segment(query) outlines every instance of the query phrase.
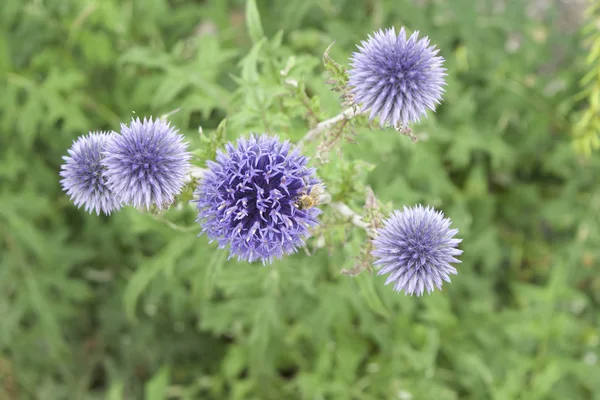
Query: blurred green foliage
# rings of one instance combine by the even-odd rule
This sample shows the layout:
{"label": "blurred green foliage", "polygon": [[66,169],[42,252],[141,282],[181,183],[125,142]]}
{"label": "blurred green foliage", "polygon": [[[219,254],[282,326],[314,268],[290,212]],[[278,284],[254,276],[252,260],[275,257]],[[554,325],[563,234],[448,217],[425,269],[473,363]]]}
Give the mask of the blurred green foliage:
{"label": "blurred green foliage", "polygon": [[[555,6],[532,19],[526,12],[529,1],[284,0],[229,1],[221,0],[3,0],[0,9],[0,399],[344,399],[600,399],[599,343],[600,303],[599,161],[596,155],[582,160],[571,146],[572,123],[582,108],[573,106],[581,78],[598,64],[585,64],[586,51],[579,30],[556,29],[562,13]],[[448,85],[443,104],[414,130],[419,143],[390,130],[355,128],[354,143],[339,141],[319,171],[336,197],[360,213],[368,184],[387,208],[425,202],[445,211],[460,231],[464,253],[458,274],[443,290],[422,298],[404,297],[366,270],[354,278],[339,272],[353,267],[368,237],[327,208],[322,220],[326,228],[307,250],[267,267],[227,261],[227,253],[197,234],[192,208],[183,205],[159,218],[127,209],[109,217],[95,217],[75,208],[60,188],[58,170],[73,139],[90,130],[116,130],[134,115],[162,115],[181,106],[170,118],[199,150],[197,164],[214,154],[213,143],[255,131],[276,132],[295,141],[318,122],[341,112],[339,94],[330,90],[321,58],[326,48],[335,40],[329,55],[344,66],[357,43],[375,29],[395,25],[427,34],[447,59]],[[307,145],[306,154],[315,153],[317,142]],[[227,116],[227,129],[216,129]]]}
{"label": "blurred green foliage", "polygon": [[573,132],[575,137],[574,140],[574,147],[580,153],[589,156],[593,150],[600,148],[600,66],[600,24],[600,2],[591,1],[589,7],[586,11],[586,15],[588,22],[583,31],[587,38],[587,43],[589,50],[585,60],[589,70],[581,80],[581,84],[583,89],[576,99],[584,98],[586,104],[580,112],[574,114]]}

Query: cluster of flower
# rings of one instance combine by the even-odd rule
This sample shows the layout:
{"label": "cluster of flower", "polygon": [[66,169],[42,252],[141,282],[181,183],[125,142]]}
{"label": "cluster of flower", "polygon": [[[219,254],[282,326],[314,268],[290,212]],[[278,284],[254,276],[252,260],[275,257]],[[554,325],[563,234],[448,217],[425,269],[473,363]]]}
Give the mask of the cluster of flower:
{"label": "cluster of flower", "polygon": [[160,209],[168,207],[183,188],[188,171],[190,155],[183,137],[164,119],[151,119],[133,119],[129,126],[121,123],[121,132],[92,132],[77,139],[69,150],[60,173],[62,177],[61,184],[74,203],[89,212],[109,214],[125,205],[131,205],[140,209],[149,209],[152,205]]}
{"label": "cluster of flower", "polygon": [[[408,39],[403,27],[397,35],[394,27],[383,31],[379,30],[358,46],[359,50],[352,55],[349,73],[349,85],[355,104],[362,105],[361,111],[370,111],[370,121],[379,116],[381,126],[390,125],[398,129],[406,128],[412,123],[418,122],[428,109],[435,110],[435,106],[440,103],[444,90],[446,71],[443,65],[444,59],[436,54],[440,51],[430,44],[427,37],[419,39],[417,30]],[[417,206],[410,208],[404,207],[404,211],[394,211],[378,231],[373,242],[374,246],[373,254],[377,259],[374,265],[381,266],[378,275],[389,274],[385,284],[394,283],[394,290],[421,296],[425,290],[429,293],[436,287],[440,289],[444,280],[450,282],[449,275],[458,273],[451,263],[461,262],[454,257],[463,253],[457,247],[461,240],[453,238],[459,231],[450,228],[451,221],[440,212],[428,207]]]}
{"label": "cluster of flower", "polygon": [[[221,248],[229,246],[230,255],[249,262],[260,260],[265,263],[296,252],[310,234],[309,228],[318,224],[319,202],[310,196],[324,185],[307,165],[309,160],[289,143],[265,134],[238,139],[236,144],[228,143],[224,151],[219,151],[215,161],[207,161],[207,169],[193,195],[198,213],[197,221],[211,241],[216,240]],[[189,172],[191,156],[181,135],[164,120],[151,118],[121,126],[121,133],[92,133],[75,141],[67,156],[61,172],[63,187],[77,206],[83,206],[87,211],[108,214],[126,204],[146,210],[155,205],[160,209],[168,207],[182,190]],[[353,54],[349,78],[350,91],[356,104],[362,107],[361,111],[371,110],[371,120],[378,115],[382,125],[405,127],[417,120],[442,99],[445,71],[443,61],[427,38],[418,40],[418,31],[407,38],[403,28],[397,36],[394,28],[377,32],[359,47],[359,52]],[[441,287],[443,281],[450,281],[449,275],[458,273],[451,263],[461,262],[454,257],[463,253],[457,247],[461,239],[454,239],[457,229],[450,229],[450,221],[439,211],[419,205],[392,213],[376,233],[374,240],[375,265],[382,267],[377,274],[389,274],[385,284],[395,282],[394,290],[419,295]]]}

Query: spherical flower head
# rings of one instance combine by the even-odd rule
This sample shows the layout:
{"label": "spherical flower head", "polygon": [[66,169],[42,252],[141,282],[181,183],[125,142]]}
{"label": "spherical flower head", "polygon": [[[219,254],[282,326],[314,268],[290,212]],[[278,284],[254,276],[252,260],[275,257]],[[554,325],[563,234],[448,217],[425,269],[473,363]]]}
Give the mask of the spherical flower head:
{"label": "spherical flower head", "polygon": [[444,217],[443,213],[429,207],[417,206],[410,208],[404,207],[403,211],[394,211],[377,232],[374,241],[374,249],[372,253],[377,259],[374,265],[383,267],[378,271],[378,275],[389,274],[385,284],[394,283],[394,291],[403,291],[407,294],[421,296],[426,289],[428,293],[434,291],[434,286],[441,290],[442,281],[450,282],[449,274],[457,274],[457,270],[450,263],[461,263],[454,257],[463,253],[456,246],[463,240],[453,238],[458,233],[458,229],[450,229],[451,220]]}
{"label": "spherical flower head", "polygon": [[434,110],[441,100],[444,90],[446,70],[442,65],[444,61],[443,57],[437,55],[439,51],[434,46],[430,46],[428,37],[418,39],[418,30],[407,39],[404,27],[397,36],[394,27],[385,31],[379,30],[358,46],[359,51],[352,54],[349,75],[350,92],[354,95],[355,104],[362,104],[362,111],[370,110],[370,121],[379,116],[381,126],[390,125],[396,128],[408,127],[411,123],[418,122],[428,109]]}
{"label": "spherical flower head", "polygon": [[297,149],[292,150],[289,141],[281,142],[277,137],[253,135],[249,138],[239,138],[237,144],[227,143],[226,152],[218,151],[215,162],[211,161],[207,163],[208,170],[196,191],[198,215],[197,221],[202,225],[202,232],[206,232],[210,240],[217,240],[221,248],[230,245],[230,258],[235,256],[238,260],[252,262],[260,259],[264,264],[284,255],[294,253],[309,234],[309,227],[316,225],[320,210],[315,207],[304,209],[297,207],[295,203],[302,194],[309,192],[312,185],[321,183],[314,175],[314,169],[306,167],[308,159],[300,154]]}
{"label": "spherical flower head", "polygon": [[103,168],[101,164],[102,152],[111,134],[104,132],[92,132],[87,135],[79,137],[68,151],[69,156],[63,156],[65,162],[61,167],[60,173],[62,186],[76,206],[80,208],[83,206],[86,211],[90,213],[94,212],[98,215],[102,212],[107,215],[121,207],[120,203],[108,188],[103,173]]}
{"label": "spherical flower head", "polygon": [[160,209],[167,208],[181,191],[185,183],[186,176],[190,167],[189,160],[191,156],[187,149],[183,136],[164,119],[146,119],[142,121],[138,118],[132,120],[130,125],[121,124],[121,134],[113,137],[107,144],[104,154],[103,164],[106,169],[107,185],[123,202],[139,209],[149,209],[153,205]]}

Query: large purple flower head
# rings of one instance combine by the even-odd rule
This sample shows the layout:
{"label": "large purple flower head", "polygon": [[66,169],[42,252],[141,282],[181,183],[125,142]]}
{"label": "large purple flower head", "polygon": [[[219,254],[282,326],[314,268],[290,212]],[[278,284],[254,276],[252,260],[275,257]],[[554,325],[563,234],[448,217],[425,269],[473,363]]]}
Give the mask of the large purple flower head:
{"label": "large purple flower head", "polygon": [[121,134],[113,137],[107,144],[104,154],[103,164],[106,168],[107,186],[125,203],[140,208],[148,209],[153,205],[159,208],[167,208],[174,200],[175,196],[181,192],[190,166],[189,161],[191,156],[187,149],[183,136],[164,119],[146,119],[142,121],[138,118],[133,120],[129,126],[121,123]]}
{"label": "large purple flower head", "polygon": [[236,256],[238,260],[252,262],[260,259],[264,263],[296,251],[297,247],[303,245],[305,239],[309,234],[309,226],[316,225],[320,210],[316,208],[301,209],[296,206],[296,201],[303,193],[310,192],[312,186],[321,182],[314,176],[314,169],[306,167],[307,159],[296,150],[292,150],[289,141],[281,142],[277,137],[253,135],[249,138],[239,138],[236,145],[230,143],[226,145],[226,152],[219,151],[215,162],[211,161],[207,162],[208,170],[196,191],[198,215],[197,221],[202,225],[202,231],[207,233],[210,240],[217,240],[221,248],[230,245],[230,258]]}
{"label": "large purple flower head", "polygon": [[396,210],[384,223],[383,227],[379,229],[374,240],[374,249],[372,253],[377,259],[375,266],[382,266],[377,275],[389,274],[385,284],[395,283],[394,290],[403,291],[407,294],[421,296],[426,289],[428,293],[434,291],[434,286],[441,290],[442,281],[450,282],[449,275],[458,273],[451,263],[461,263],[454,257],[463,253],[456,246],[463,240],[453,238],[459,231],[450,227],[451,221],[440,212],[428,207],[418,205],[412,208],[405,207],[402,212]]}
{"label": "large purple flower head", "polygon": [[120,203],[106,186],[106,181],[103,175],[103,168],[101,164],[102,152],[111,135],[104,132],[92,132],[85,136],[79,137],[68,151],[69,156],[64,156],[65,163],[61,167],[61,184],[76,206],[83,207],[88,212],[95,212],[98,216],[101,211],[107,215],[121,207]]}
{"label": "large purple flower head", "polygon": [[435,110],[436,105],[440,102],[444,90],[446,70],[442,65],[444,60],[441,56],[437,56],[439,50],[429,44],[429,38],[418,39],[418,31],[413,33],[407,40],[404,27],[397,36],[394,28],[376,32],[358,46],[359,51],[352,54],[349,75],[349,84],[356,104],[362,104],[362,111],[370,110],[370,120],[379,115],[381,127],[387,124],[397,128],[406,127],[411,123],[418,122],[428,109]]}

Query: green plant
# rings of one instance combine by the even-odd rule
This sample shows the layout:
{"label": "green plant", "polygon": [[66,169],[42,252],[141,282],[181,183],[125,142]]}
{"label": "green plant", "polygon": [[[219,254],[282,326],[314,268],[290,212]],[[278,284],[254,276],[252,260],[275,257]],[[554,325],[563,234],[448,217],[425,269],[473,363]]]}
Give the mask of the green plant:
{"label": "green plant", "polygon": [[[248,18],[242,1],[6,0],[0,3],[0,316],[0,399],[390,399],[596,399],[600,392],[598,358],[599,247],[597,178],[600,166],[595,154],[583,161],[572,151],[569,121],[577,121],[570,105],[587,67],[578,62],[578,36],[553,29],[559,14],[552,9],[543,19],[526,18],[526,1],[507,2],[504,10],[492,10],[497,2],[454,1],[450,2],[315,0],[258,1]],[[267,268],[228,261],[226,253],[199,237],[191,207],[174,208],[160,217],[127,209],[108,218],[91,216],[74,208],[60,188],[58,172],[67,148],[75,138],[92,129],[114,129],[132,116],[161,115],[182,108],[169,117],[199,152],[197,164],[211,158],[222,143],[253,131],[273,131],[296,142],[320,122],[342,112],[339,95],[323,82],[331,78],[322,64],[322,55],[335,39],[328,55],[343,67],[354,46],[370,32],[390,26],[420,29],[441,49],[448,69],[448,88],[438,112],[413,129],[417,144],[397,132],[372,130],[359,123],[340,141],[335,134],[314,161],[336,200],[342,200],[352,213],[369,215],[368,221],[377,220],[371,188],[384,212],[405,204],[426,203],[443,209],[459,228],[464,252],[458,274],[442,293],[419,299],[398,295],[367,271],[348,277],[364,267],[366,232],[330,208],[321,219],[327,230],[317,231],[307,250]],[[316,154],[320,140],[305,143],[307,153]]]}

